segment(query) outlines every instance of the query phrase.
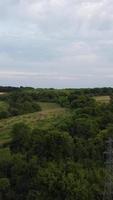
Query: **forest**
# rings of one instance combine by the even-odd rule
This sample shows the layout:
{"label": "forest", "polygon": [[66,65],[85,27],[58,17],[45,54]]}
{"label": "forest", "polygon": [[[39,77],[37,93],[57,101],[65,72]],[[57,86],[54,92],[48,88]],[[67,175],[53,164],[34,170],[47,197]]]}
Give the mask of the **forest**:
{"label": "forest", "polygon": [[104,153],[106,150],[106,142],[109,137],[113,138],[113,88],[61,89],[47,89],[27,87],[22,87],[18,88],[14,87],[1,87],[0,88],[0,200],[102,200],[107,171],[105,165],[105,160]]}

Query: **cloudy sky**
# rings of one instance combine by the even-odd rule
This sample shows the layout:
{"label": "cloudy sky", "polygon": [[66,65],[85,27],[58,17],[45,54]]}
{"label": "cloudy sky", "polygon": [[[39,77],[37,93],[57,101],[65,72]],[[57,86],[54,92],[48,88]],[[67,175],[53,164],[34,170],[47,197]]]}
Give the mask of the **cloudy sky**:
{"label": "cloudy sky", "polygon": [[0,0],[0,85],[6,85],[44,87],[53,87],[57,88],[72,87],[94,87],[113,86],[113,0]]}

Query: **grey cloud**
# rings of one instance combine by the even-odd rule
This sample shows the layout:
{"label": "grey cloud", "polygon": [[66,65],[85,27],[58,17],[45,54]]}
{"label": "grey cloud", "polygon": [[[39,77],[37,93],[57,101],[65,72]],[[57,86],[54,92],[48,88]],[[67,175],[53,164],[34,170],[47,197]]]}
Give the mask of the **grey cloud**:
{"label": "grey cloud", "polygon": [[[113,0],[69,0],[17,0],[5,0],[0,2],[0,70],[4,69],[8,71],[10,69],[14,71],[22,70],[27,72],[27,71],[35,73],[42,72],[56,72],[62,76],[60,77],[67,77],[67,81],[69,85],[76,86],[73,81],[77,82],[78,86],[84,84],[89,86],[102,83],[105,84],[101,76],[107,74],[107,83],[112,82],[109,75],[113,73],[113,22]],[[61,84],[61,86],[66,86],[66,78],[60,79],[60,83],[57,84],[57,79],[53,76],[55,86]],[[78,80],[74,80],[68,79],[69,74],[75,76],[83,77]],[[87,80],[87,74],[92,74],[93,78],[89,77]],[[41,84],[45,83],[43,76],[42,79]],[[22,79],[21,81],[27,84],[27,77],[26,81]],[[45,84],[51,85],[47,79]],[[100,78],[100,83],[99,80],[98,75]],[[95,77],[97,77],[97,82]],[[35,80],[35,85],[37,80]],[[12,84],[11,77],[10,79]]]}

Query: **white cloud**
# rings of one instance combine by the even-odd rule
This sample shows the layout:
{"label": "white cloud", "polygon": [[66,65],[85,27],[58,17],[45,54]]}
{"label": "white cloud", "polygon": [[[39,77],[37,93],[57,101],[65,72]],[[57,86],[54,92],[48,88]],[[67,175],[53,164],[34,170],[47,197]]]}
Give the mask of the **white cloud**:
{"label": "white cloud", "polygon": [[[0,2],[0,72],[5,69],[6,71],[10,70],[14,78],[14,71],[24,70],[26,74],[26,77],[33,75],[32,73],[57,73],[62,75],[58,78],[65,82],[65,80],[72,81],[77,80],[75,76],[83,77],[83,74],[92,74],[93,77],[99,76],[101,82],[101,76],[104,76],[106,72],[108,75],[113,72],[113,31],[113,0],[66,0],[5,0]],[[89,83],[86,78],[80,79],[84,86],[84,81],[89,87]],[[25,74],[15,74],[16,77],[25,76]],[[40,75],[43,83],[45,76]],[[52,77],[57,80],[59,80],[56,75]],[[0,77],[6,76],[1,73]],[[92,79],[89,75],[89,78],[92,82]],[[98,82],[94,80],[93,84]],[[80,80],[79,82],[81,86]]]}

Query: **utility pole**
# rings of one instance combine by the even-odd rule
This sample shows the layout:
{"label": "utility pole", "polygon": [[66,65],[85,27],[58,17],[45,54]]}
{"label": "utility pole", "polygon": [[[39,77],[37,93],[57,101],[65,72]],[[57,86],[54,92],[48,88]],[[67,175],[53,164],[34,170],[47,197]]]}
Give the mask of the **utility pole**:
{"label": "utility pole", "polygon": [[110,136],[108,140],[106,143],[106,151],[104,153],[106,159],[105,164],[105,174],[106,172],[105,178],[105,182],[104,191],[103,200],[113,200],[113,140]]}

